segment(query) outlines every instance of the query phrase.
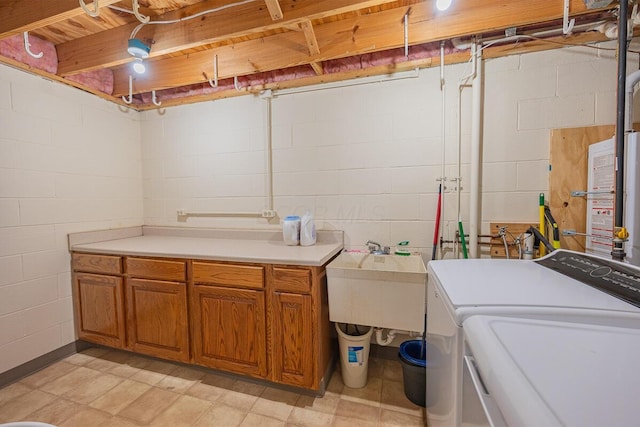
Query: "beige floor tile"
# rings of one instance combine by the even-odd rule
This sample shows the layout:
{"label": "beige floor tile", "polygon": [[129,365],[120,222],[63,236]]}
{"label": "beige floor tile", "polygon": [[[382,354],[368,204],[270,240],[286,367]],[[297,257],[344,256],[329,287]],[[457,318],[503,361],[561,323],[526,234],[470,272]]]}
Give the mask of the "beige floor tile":
{"label": "beige floor tile", "polygon": [[156,385],[161,381],[169,374],[177,368],[177,366],[170,363],[152,360],[142,369],[130,377],[130,379],[137,381],[146,383],[150,385]]}
{"label": "beige floor tile", "polygon": [[380,409],[379,407],[352,401],[341,398],[338,404],[335,415],[345,417],[358,419],[366,421],[376,421],[379,419]]}
{"label": "beige floor tile", "polygon": [[404,386],[402,382],[384,380],[382,385],[381,406],[391,410],[405,413],[416,416],[419,416],[423,408],[411,402],[406,396],[404,390]]}
{"label": "beige floor tile", "polygon": [[394,411],[386,409],[382,409],[380,417],[380,424],[383,426],[413,427],[421,427],[425,426],[425,418],[423,415],[419,416],[415,416],[404,413]]}
{"label": "beige floor tile", "polygon": [[325,427],[331,425],[334,416],[332,414],[301,408],[296,407],[292,411],[286,423],[299,426],[312,427]]}
{"label": "beige floor tile", "polygon": [[106,353],[100,356],[89,362],[85,365],[86,367],[104,372],[108,372],[113,369],[118,367],[125,363],[128,358],[130,358],[130,354],[123,351],[115,350],[111,350]]}
{"label": "beige floor tile", "polygon": [[214,405],[210,402],[189,396],[182,396],[177,400],[165,411],[152,421],[151,426],[156,426],[161,427],[165,426],[180,427],[187,427],[191,426],[206,412]]}
{"label": "beige floor tile", "polygon": [[103,348],[94,347],[85,350],[79,353],[74,354],[64,359],[65,362],[70,363],[77,365],[84,365],[92,361],[96,358],[102,356],[110,350]]}
{"label": "beige floor tile", "polygon": [[130,355],[125,361],[114,366],[106,372],[111,374],[119,376],[125,378],[129,378],[139,372],[152,362],[151,360],[146,358],[134,355]]}
{"label": "beige floor tile", "polygon": [[79,385],[75,388],[66,392],[63,396],[68,399],[83,404],[89,404],[103,395],[123,381],[123,378],[108,374],[100,374],[89,382]]}
{"label": "beige floor tile", "polygon": [[369,421],[356,418],[341,416],[336,416],[332,425],[334,427],[378,427],[378,421]]}
{"label": "beige floor tile", "polygon": [[348,397],[352,400],[373,405],[379,405],[381,399],[382,385],[383,382],[381,378],[368,378],[367,383],[365,387],[356,389],[345,386],[341,394],[344,397]]}
{"label": "beige floor tile", "polygon": [[337,394],[341,394],[345,386],[342,380],[341,374],[339,371],[335,371],[332,376],[328,384],[327,383],[326,391],[329,392]]}
{"label": "beige floor tile", "polygon": [[257,384],[242,380],[238,380],[233,384],[232,389],[234,391],[249,395],[256,396],[256,397],[261,396],[266,389],[264,385]]}
{"label": "beige floor tile", "polygon": [[142,424],[148,423],[160,414],[175,402],[180,395],[158,388],[151,388],[119,412],[119,416],[125,417]]}
{"label": "beige floor tile", "polygon": [[141,427],[142,425],[135,422],[131,420],[117,416],[114,416],[106,420],[97,427]]}
{"label": "beige floor tile", "polygon": [[370,358],[368,361],[367,373],[369,378],[382,378],[385,366],[383,359]]}
{"label": "beige floor tile", "polygon": [[273,387],[266,387],[262,394],[259,396],[262,398],[277,402],[285,403],[289,405],[295,405],[298,400],[301,396],[299,393],[294,392]]}
{"label": "beige floor tile", "polygon": [[393,381],[403,381],[403,372],[401,363],[398,361],[384,360],[384,366],[383,379]]}
{"label": "beige floor tile", "polygon": [[20,382],[34,388],[42,387],[43,385],[56,379],[77,368],[77,365],[61,361],[49,366],[21,380]]}
{"label": "beige floor tile", "polygon": [[44,385],[39,389],[59,396],[63,396],[66,393],[88,383],[90,383],[102,373],[97,371],[83,367],[79,367]]}
{"label": "beige floor tile", "polygon": [[206,384],[200,382],[196,382],[193,386],[186,391],[185,394],[194,397],[205,400],[210,402],[214,402],[218,400],[228,390],[214,386]]}
{"label": "beige floor tile", "polygon": [[330,393],[326,393],[322,398],[310,396],[302,395],[298,400],[295,405],[297,407],[325,413],[330,414],[335,414],[338,404],[340,400],[340,396]]}
{"label": "beige floor tile", "polygon": [[173,371],[156,384],[156,386],[171,391],[182,394],[186,392],[190,388],[201,378],[205,375],[204,372],[186,367],[180,367]]}
{"label": "beige floor tile", "polygon": [[19,420],[24,420],[26,416],[47,405],[56,400],[56,396],[44,392],[39,390],[33,390],[4,403],[0,408],[0,422],[7,422]]}
{"label": "beige floor tile", "polygon": [[141,383],[129,380],[123,380],[123,381],[90,404],[91,407],[107,412],[113,415],[117,414],[125,407],[146,392],[152,387],[147,384]]}
{"label": "beige floor tile", "polygon": [[83,409],[83,406],[79,404],[62,398],[59,398],[51,403],[35,411],[26,417],[28,420],[52,424],[53,425],[58,425],[70,418],[82,409]]}
{"label": "beige floor tile", "polygon": [[249,413],[245,418],[240,425],[240,427],[284,427],[286,422],[272,418],[266,416],[253,413]]}
{"label": "beige floor tile", "polygon": [[259,397],[252,395],[243,393],[235,391],[228,391],[217,400],[224,404],[241,410],[247,413],[257,400]]}
{"label": "beige floor tile", "polygon": [[246,412],[223,404],[214,404],[214,406],[202,416],[200,418],[193,427],[210,427],[214,426],[237,427],[243,421],[247,414]]}
{"label": "beige floor tile", "polygon": [[59,425],[59,427],[80,427],[97,426],[101,424],[110,418],[110,415],[104,412],[92,408],[84,407],[79,411],[77,412],[71,417]]}
{"label": "beige floor tile", "polygon": [[250,413],[267,416],[276,419],[283,421],[287,420],[293,408],[293,406],[289,404],[281,402],[271,400],[260,397],[254,404],[250,409]]}
{"label": "beige floor tile", "polygon": [[14,383],[5,387],[0,390],[0,406],[6,402],[29,392],[33,390],[33,388],[19,382],[18,383]]}
{"label": "beige floor tile", "polygon": [[210,374],[207,374],[201,378],[200,383],[208,385],[215,386],[222,389],[229,390],[233,390],[233,387],[237,380],[228,376],[223,375],[214,373]]}

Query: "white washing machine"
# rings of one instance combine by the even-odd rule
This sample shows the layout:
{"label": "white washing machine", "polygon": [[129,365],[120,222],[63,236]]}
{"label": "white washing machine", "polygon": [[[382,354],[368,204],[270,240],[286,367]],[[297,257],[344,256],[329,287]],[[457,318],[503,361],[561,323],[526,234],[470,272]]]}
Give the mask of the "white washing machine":
{"label": "white washing machine", "polygon": [[464,340],[463,322],[472,316],[500,316],[601,325],[611,327],[625,327],[631,323],[640,321],[640,308],[633,304],[637,299],[640,280],[640,269],[594,256],[562,250],[557,250],[543,258],[533,261],[479,259],[475,260],[451,260],[431,261],[428,266],[427,307],[427,375],[426,398],[428,425],[432,427],[453,427],[462,425],[463,393]]}
{"label": "white washing machine", "polygon": [[640,383],[640,371],[637,367],[637,360],[640,353],[640,321],[630,322],[624,327],[533,319],[487,316],[473,316],[464,321],[465,349],[463,379],[463,390],[468,390],[462,397],[462,425],[475,425],[547,427],[573,426],[580,427],[598,427],[605,426],[630,427],[638,425],[638,403],[637,390]]}

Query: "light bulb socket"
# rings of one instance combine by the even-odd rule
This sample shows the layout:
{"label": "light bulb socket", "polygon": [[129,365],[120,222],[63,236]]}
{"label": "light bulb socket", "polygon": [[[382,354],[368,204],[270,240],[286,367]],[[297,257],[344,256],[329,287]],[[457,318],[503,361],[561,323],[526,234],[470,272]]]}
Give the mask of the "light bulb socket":
{"label": "light bulb socket", "polygon": [[128,46],[127,50],[129,54],[137,58],[142,58],[140,59],[148,58],[150,53],[151,47],[146,44],[138,39],[128,39]]}

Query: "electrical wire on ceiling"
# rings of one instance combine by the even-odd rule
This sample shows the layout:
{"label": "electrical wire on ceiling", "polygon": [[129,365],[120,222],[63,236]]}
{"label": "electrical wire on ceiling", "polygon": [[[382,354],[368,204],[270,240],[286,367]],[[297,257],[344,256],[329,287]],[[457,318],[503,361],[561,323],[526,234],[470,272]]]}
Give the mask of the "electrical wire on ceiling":
{"label": "electrical wire on ceiling", "polygon": [[[181,22],[196,18],[207,14],[216,12],[230,8],[235,7],[254,2],[255,0],[244,0],[237,2],[233,3],[206,10],[201,12],[178,19],[162,21],[163,20],[154,21],[150,21],[146,23],[142,23],[135,27],[130,36],[130,39],[134,39],[137,34],[145,25],[158,24],[172,24]],[[123,11],[119,7],[117,10]]]}

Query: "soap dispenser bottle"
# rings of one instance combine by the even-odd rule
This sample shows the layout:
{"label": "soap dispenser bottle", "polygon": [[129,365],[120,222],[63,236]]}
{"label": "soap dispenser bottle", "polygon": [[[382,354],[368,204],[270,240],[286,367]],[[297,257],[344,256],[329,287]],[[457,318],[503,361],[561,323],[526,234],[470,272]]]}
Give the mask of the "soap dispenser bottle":
{"label": "soap dispenser bottle", "polygon": [[300,245],[304,246],[308,246],[316,244],[316,230],[313,216],[310,211],[306,211],[304,215],[302,216],[300,226]]}

